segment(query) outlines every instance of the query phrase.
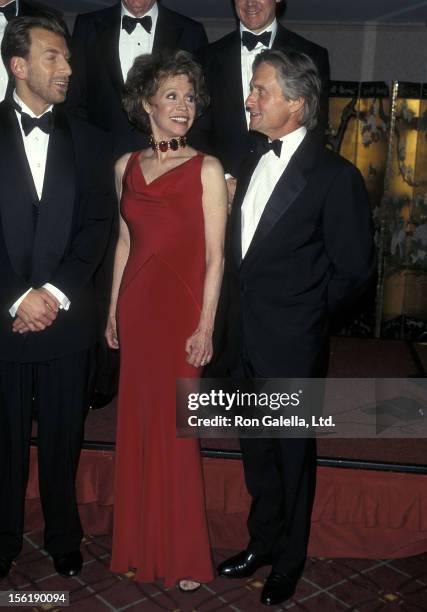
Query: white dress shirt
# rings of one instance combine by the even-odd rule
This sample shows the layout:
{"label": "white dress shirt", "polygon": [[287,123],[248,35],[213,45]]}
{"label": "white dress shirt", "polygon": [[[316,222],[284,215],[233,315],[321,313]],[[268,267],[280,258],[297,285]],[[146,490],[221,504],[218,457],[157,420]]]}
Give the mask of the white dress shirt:
{"label": "white dress shirt", "polygon": [[[15,111],[21,131],[26,155],[31,172],[38,197],[41,201],[42,195],[46,164],[49,139],[49,134],[36,127],[26,136],[22,128],[21,121],[21,115],[17,110]],[[15,90],[13,97],[16,103],[22,110],[26,114],[33,118],[38,116],[19,98]],[[44,112],[50,112],[53,107],[52,105]]]}
{"label": "white dress shirt", "polygon": [[[258,36],[265,32],[271,32],[270,42],[268,47],[264,46],[260,41],[253,50],[249,51],[246,47],[241,44],[241,67],[243,96],[243,103],[245,106],[245,102],[250,92],[250,82],[252,78],[252,67],[255,57],[262,51],[272,47],[277,30],[277,22],[275,19],[272,24],[271,24],[261,32],[257,33]],[[252,32],[240,23],[240,32],[248,31]],[[250,118],[249,113],[246,113],[247,126],[249,127]]]}
{"label": "white dress shirt", "polygon": [[[8,75],[5,67],[3,63],[0,58],[0,101],[2,101],[6,94],[8,83]],[[3,14],[4,13],[0,13],[0,46],[3,39],[4,33],[8,22]],[[5,6],[6,6],[15,0],[10,0]],[[18,0],[17,1],[17,12],[18,10]]]}
{"label": "white dress shirt", "polygon": [[[120,28],[119,49],[119,54],[123,80],[126,81],[127,75],[129,70],[132,66],[136,57],[142,54],[148,54],[152,53],[154,38],[158,16],[158,7],[156,2],[153,6],[144,16],[150,16],[152,20],[152,28],[149,34],[140,23],[137,24],[133,32],[129,34],[122,27]],[[121,19],[125,15],[135,18],[122,3]]]}
{"label": "white dress shirt", "polygon": [[[22,135],[25,152],[39,200],[42,198],[44,180],[49,140],[49,135],[36,127],[26,136],[22,128],[20,112],[15,111]],[[49,283],[45,283],[43,287],[50,291],[59,302],[60,309],[68,310],[71,304],[69,299],[57,288]],[[27,105],[20,99],[15,90],[13,97],[17,105],[21,107],[21,110],[32,117],[37,117]],[[9,310],[10,315],[14,317],[21,303],[32,288],[31,286],[25,293],[18,298]],[[45,112],[50,112],[54,106],[50,106]]]}
{"label": "white dress shirt", "polygon": [[261,217],[267,203],[271,196],[276,185],[286,168],[289,162],[301,143],[305,136],[307,131],[305,127],[301,127],[281,138],[282,144],[281,154],[278,158],[272,149],[261,157],[254,171],[242,204],[241,215],[241,225],[242,257],[245,256],[252,240]]}

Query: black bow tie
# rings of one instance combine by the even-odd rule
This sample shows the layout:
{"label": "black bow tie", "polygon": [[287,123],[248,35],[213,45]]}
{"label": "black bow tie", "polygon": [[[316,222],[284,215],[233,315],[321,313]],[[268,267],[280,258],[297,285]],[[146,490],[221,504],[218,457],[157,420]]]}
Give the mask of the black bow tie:
{"label": "black bow tie", "polygon": [[29,135],[33,129],[37,127],[45,133],[50,134],[52,130],[52,112],[50,111],[44,114],[40,117],[32,117],[24,112],[21,112],[21,123],[25,136]]}
{"label": "black bow tie", "polygon": [[242,45],[246,47],[251,52],[256,46],[258,42],[261,42],[265,47],[269,47],[271,36],[271,32],[266,31],[260,35],[253,34],[253,33],[246,30],[242,32]]}
{"label": "black bow tie", "polygon": [[16,16],[16,11],[17,7],[16,6],[16,2],[12,2],[6,6],[2,7],[0,7],[0,13],[4,13],[3,14],[8,22],[11,19]]}
{"label": "black bow tie", "polygon": [[261,155],[265,154],[272,150],[278,158],[280,157],[282,148],[282,141],[277,139],[269,142],[267,138],[263,139],[260,138],[258,141],[258,150]]}
{"label": "black bow tie", "polygon": [[129,35],[134,31],[138,23],[145,29],[147,33],[150,33],[152,28],[152,20],[151,16],[145,16],[141,18],[137,18],[131,17],[125,14],[122,19],[122,29],[126,30]]}

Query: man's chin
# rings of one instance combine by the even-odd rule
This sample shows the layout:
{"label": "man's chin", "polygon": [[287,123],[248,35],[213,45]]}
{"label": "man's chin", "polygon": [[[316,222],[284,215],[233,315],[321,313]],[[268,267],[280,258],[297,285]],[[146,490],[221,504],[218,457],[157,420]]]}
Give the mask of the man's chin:
{"label": "man's chin", "polygon": [[49,101],[48,99],[48,103],[52,105],[59,104],[65,102],[67,95],[66,93],[62,94],[58,94],[54,96],[53,95]]}
{"label": "man's chin", "polygon": [[46,98],[49,98],[46,102],[53,105],[63,103],[66,99],[68,91],[68,89],[63,89],[55,88],[54,90],[50,91],[49,96],[46,96]]}
{"label": "man's chin", "polygon": [[260,127],[262,129],[259,121],[254,120],[250,120],[249,127],[250,130],[255,131],[260,131]]}

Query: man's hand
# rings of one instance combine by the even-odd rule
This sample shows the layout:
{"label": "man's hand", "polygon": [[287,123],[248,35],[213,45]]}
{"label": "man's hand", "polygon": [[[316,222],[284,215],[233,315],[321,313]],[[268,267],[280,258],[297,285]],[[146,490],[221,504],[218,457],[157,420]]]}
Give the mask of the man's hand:
{"label": "man's hand", "polygon": [[226,179],[226,180],[228,195],[228,211],[230,214],[231,210],[233,201],[236,189],[237,180],[233,177],[230,177]]}
{"label": "man's hand", "polygon": [[16,315],[15,320],[13,326],[13,330],[14,332],[18,332],[21,334],[31,331],[30,329],[22,319]]}
{"label": "man's hand", "polygon": [[32,289],[27,295],[21,303],[17,311],[13,327],[14,332],[24,333],[28,331],[37,332],[42,331],[48,327],[53,323],[57,316],[59,304],[55,297],[49,291],[43,288]]}

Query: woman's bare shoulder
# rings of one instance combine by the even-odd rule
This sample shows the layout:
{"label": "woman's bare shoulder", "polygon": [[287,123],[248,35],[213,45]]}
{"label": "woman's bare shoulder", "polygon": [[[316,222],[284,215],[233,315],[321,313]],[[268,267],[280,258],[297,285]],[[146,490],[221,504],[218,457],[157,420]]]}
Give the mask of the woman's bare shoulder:
{"label": "woman's bare shoulder", "polygon": [[211,155],[204,155],[202,167],[202,173],[206,175],[209,178],[214,178],[220,175],[224,179],[224,171],[220,161],[215,157]]}
{"label": "woman's bare shoulder", "polygon": [[115,170],[116,176],[121,176],[123,175],[126,168],[128,162],[132,154],[132,152],[130,152],[123,155],[116,161],[115,166]]}

